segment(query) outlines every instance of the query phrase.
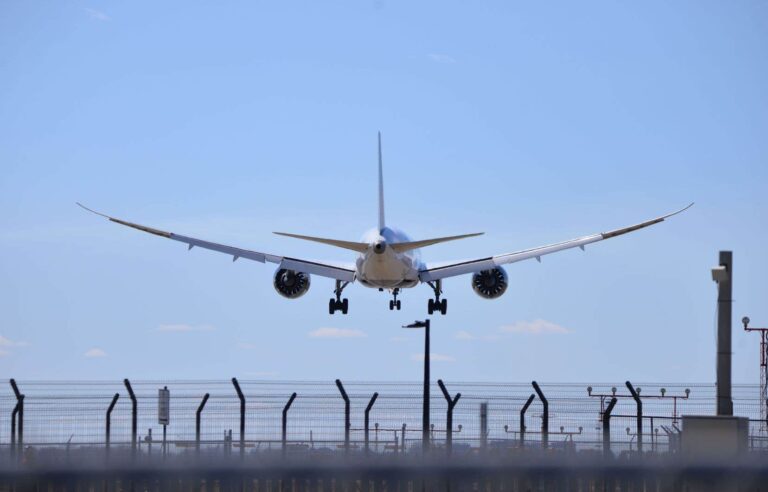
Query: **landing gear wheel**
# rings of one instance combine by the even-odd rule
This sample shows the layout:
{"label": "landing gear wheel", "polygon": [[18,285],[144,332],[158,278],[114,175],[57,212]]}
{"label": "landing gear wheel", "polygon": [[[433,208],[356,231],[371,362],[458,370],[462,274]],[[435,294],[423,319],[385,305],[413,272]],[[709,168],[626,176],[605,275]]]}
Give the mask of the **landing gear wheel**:
{"label": "landing gear wheel", "polygon": [[350,282],[344,282],[337,280],[336,283],[336,287],[334,291],[336,298],[331,298],[329,302],[329,314],[333,315],[336,311],[340,311],[346,315],[348,311],[348,299],[344,298],[342,301],[341,296],[344,289]]}
{"label": "landing gear wheel", "polygon": [[348,312],[349,303],[347,298],[342,300],[330,299],[329,304],[329,314],[333,315],[337,311],[341,311],[345,316]]}
{"label": "landing gear wheel", "polygon": [[432,288],[435,295],[435,299],[429,299],[428,304],[428,314],[432,315],[435,311],[439,312],[444,316],[447,312],[447,299],[440,299],[442,292],[442,284],[441,280],[437,280],[436,282],[427,282]]}
{"label": "landing gear wheel", "polygon": [[395,309],[399,311],[401,308],[401,301],[397,299],[398,296],[400,292],[400,288],[395,288],[391,291],[393,296],[393,297],[389,302],[389,308],[391,311]]}

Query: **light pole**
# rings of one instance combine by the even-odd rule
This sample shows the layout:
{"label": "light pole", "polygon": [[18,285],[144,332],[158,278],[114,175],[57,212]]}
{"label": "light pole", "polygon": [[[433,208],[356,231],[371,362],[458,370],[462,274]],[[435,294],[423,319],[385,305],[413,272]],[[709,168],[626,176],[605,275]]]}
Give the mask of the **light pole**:
{"label": "light pole", "polygon": [[425,328],[424,359],[423,399],[422,435],[422,445],[424,455],[428,452],[429,447],[430,411],[430,394],[429,390],[430,378],[430,319],[423,321],[416,321],[411,324],[403,326],[403,328],[413,329],[420,328]]}

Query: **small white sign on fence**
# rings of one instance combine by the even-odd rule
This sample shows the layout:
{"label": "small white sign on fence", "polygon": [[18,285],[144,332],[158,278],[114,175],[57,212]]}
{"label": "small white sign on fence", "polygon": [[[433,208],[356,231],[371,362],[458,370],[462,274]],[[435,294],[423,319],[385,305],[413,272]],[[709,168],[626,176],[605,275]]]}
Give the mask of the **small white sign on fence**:
{"label": "small white sign on fence", "polygon": [[169,425],[170,417],[170,392],[166,387],[158,390],[158,423],[161,425]]}

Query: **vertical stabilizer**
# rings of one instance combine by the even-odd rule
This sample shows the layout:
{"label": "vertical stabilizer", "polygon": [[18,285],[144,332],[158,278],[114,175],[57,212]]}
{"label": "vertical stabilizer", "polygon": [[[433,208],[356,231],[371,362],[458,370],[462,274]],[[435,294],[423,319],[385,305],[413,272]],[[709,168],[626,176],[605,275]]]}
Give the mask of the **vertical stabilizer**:
{"label": "vertical stabilizer", "polygon": [[385,228],[384,199],[383,170],[382,160],[381,137],[381,131],[378,134],[378,203],[379,225],[379,232]]}

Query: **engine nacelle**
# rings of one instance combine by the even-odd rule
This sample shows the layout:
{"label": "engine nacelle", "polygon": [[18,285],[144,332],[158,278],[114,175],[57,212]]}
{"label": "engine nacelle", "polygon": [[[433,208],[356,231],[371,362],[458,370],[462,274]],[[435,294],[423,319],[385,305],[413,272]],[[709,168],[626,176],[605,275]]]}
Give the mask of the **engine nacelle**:
{"label": "engine nacelle", "polygon": [[310,286],[310,274],[287,269],[280,268],[275,272],[273,284],[276,291],[281,295],[289,299],[295,299],[300,297],[306,293]]}
{"label": "engine nacelle", "polygon": [[508,286],[508,278],[504,269],[500,267],[481,271],[472,275],[472,289],[480,296],[487,299],[494,299],[499,297],[504,294]]}

